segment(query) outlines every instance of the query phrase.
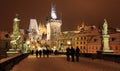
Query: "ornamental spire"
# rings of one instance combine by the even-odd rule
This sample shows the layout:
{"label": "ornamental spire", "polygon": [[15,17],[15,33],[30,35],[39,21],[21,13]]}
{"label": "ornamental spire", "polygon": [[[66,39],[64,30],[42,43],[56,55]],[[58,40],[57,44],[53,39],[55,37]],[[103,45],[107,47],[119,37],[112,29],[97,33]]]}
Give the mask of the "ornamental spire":
{"label": "ornamental spire", "polygon": [[56,7],[57,6],[53,5],[51,7],[51,18],[53,19],[57,19],[56,11]]}

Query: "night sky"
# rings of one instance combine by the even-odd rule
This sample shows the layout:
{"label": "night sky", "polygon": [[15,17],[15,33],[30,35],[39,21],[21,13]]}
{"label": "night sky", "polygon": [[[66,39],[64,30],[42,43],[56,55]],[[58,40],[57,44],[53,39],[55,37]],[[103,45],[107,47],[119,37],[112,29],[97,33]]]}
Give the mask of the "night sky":
{"label": "night sky", "polygon": [[21,21],[20,28],[27,29],[30,22],[30,18],[36,18],[38,22],[41,22],[42,24],[46,24],[46,17],[48,17],[50,16],[51,4],[56,4],[56,8],[58,17],[61,17],[62,14],[62,31],[72,30],[76,30],[77,25],[82,23],[83,21],[88,25],[95,25],[97,26],[104,23],[104,18],[106,18],[108,22],[110,27],[119,28],[120,28],[120,0],[0,0],[0,30],[11,31],[12,31],[13,19],[14,18],[16,13],[18,13],[20,16]]}

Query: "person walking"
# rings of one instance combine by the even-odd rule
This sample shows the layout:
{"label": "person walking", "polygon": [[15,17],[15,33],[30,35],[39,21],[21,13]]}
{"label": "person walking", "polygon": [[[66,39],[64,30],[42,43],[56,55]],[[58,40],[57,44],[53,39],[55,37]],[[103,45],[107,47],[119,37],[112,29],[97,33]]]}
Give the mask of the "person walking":
{"label": "person walking", "polygon": [[77,45],[75,53],[76,55],[76,61],[79,62],[79,56],[80,52],[79,54],[80,50]]}
{"label": "person walking", "polygon": [[38,58],[38,50],[36,50],[36,58]]}
{"label": "person walking", "polygon": [[49,56],[49,50],[50,49],[46,48],[46,53],[48,59]]}
{"label": "person walking", "polygon": [[43,49],[43,56],[44,58],[46,54],[46,50],[44,49]]}
{"label": "person walking", "polygon": [[75,51],[73,47],[71,47],[71,52],[72,62],[74,62],[74,57]]}
{"label": "person walking", "polygon": [[67,46],[66,51],[67,61],[70,61],[70,48],[68,47]]}
{"label": "person walking", "polygon": [[34,55],[34,50],[31,50],[31,54]]}
{"label": "person walking", "polygon": [[40,50],[38,52],[41,59],[42,51],[43,50]]}

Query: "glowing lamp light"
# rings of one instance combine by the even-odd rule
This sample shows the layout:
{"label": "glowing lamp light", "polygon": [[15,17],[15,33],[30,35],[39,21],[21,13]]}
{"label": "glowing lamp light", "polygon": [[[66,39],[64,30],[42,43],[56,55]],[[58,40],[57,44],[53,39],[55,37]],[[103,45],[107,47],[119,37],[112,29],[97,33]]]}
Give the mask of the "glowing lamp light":
{"label": "glowing lamp light", "polygon": [[31,47],[34,49],[35,47],[36,46]]}
{"label": "glowing lamp light", "polygon": [[30,43],[30,41],[25,42],[29,45]]}
{"label": "glowing lamp light", "polygon": [[72,43],[69,41],[67,41],[67,44],[70,45]]}

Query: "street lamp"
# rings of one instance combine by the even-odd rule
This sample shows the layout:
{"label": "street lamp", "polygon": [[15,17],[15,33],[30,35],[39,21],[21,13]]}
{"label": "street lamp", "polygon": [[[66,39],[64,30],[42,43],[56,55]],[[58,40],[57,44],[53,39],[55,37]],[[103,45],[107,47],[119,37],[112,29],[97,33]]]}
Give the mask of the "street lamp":
{"label": "street lamp", "polygon": [[28,46],[30,43],[29,39],[26,43],[27,43]]}
{"label": "street lamp", "polygon": [[71,40],[67,41],[68,46],[71,45],[71,41],[69,41]]}
{"label": "street lamp", "polygon": [[68,40],[67,43],[68,47],[72,48],[71,47],[71,40]]}

